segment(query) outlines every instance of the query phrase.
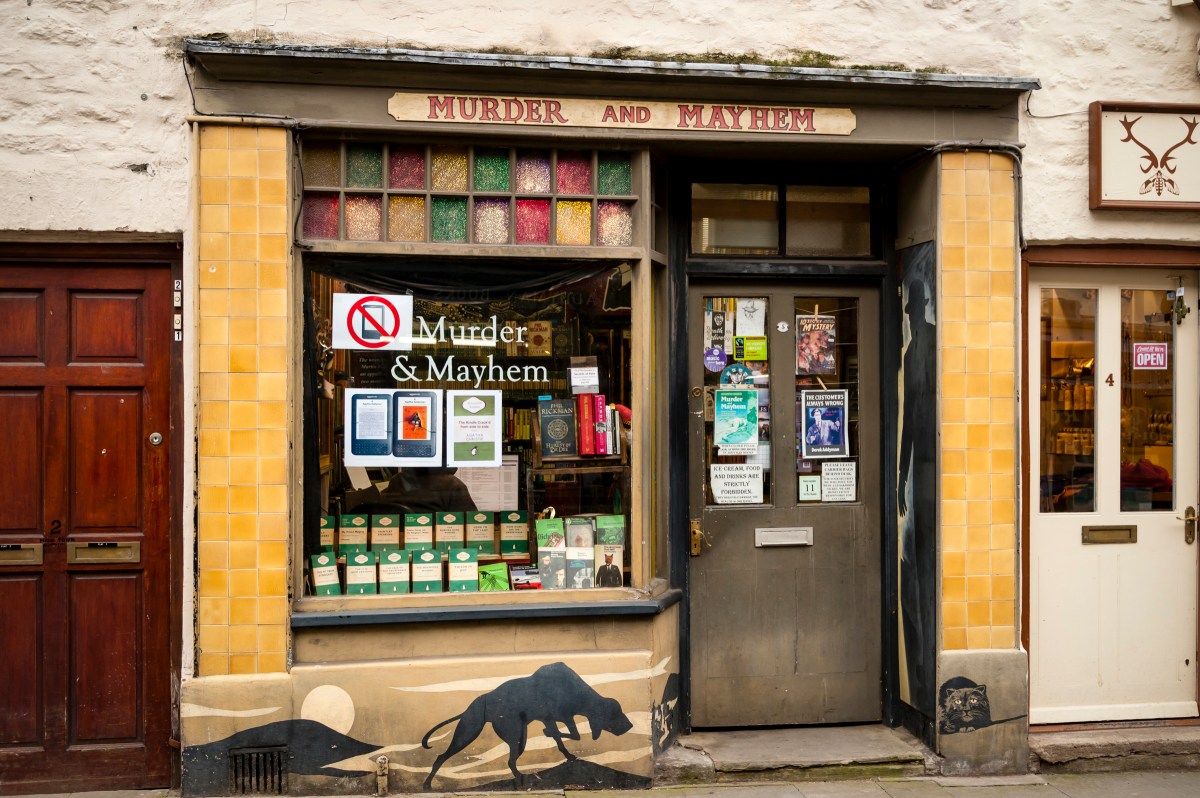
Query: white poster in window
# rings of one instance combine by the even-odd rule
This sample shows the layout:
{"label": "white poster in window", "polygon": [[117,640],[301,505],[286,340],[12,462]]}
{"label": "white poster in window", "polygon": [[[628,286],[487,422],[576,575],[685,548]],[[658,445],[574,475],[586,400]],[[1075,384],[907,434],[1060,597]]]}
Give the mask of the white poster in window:
{"label": "white poster in window", "polygon": [[763,500],[763,468],[761,464],[750,464],[710,464],[710,483],[715,504],[761,504]]}
{"label": "white poster in window", "polygon": [[344,451],[344,465],[369,467],[442,466],[441,435],[442,393],[440,389],[401,390],[347,389],[345,393],[346,445]]}
{"label": "white poster in window", "polygon": [[332,296],[332,347],[337,349],[384,350],[411,350],[413,311],[413,296],[407,295],[347,294],[339,293]]}
{"label": "white poster in window", "polygon": [[852,461],[839,461],[822,463],[821,484],[821,502],[852,502],[856,500],[856,463]]}
{"label": "white poster in window", "polygon": [[519,455],[507,454],[502,456],[502,462],[499,468],[463,468],[457,471],[456,475],[466,486],[478,510],[498,512],[508,511],[519,506]]}
{"label": "white poster in window", "polygon": [[450,389],[446,394],[446,420],[447,436],[446,465],[464,467],[499,467],[502,455],[502,441],[501,392],[497,390],[463,391]]}
{"label": "white poster in window", "polygon": [[821,484],[821,479],[820,475],[803,475],[798,475],[798,500],[802,502],[809,502],[820,501],[822,497]]}

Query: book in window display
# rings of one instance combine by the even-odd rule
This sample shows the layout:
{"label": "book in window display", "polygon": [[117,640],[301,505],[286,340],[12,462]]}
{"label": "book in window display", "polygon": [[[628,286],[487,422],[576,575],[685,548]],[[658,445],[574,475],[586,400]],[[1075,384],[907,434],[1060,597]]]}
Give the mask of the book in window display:
{"label": "book in window display", "polygon": [[339,555],[346,556],[355,553],[365,552],[368,547],[368,516],[363,514],[350,514],[341,516],[339,531],[338,550]]}
{"label": "book in window display", "polygon": [[509,567],[507,563],[501,562],[479,565],[479,592],[496,592],[509,590]]}
{"label": "book in window display", "polygon": [[566,552],[567,569],[566,574],[566,583],[569,588],[576,589],[590,588],[594,587],[595,553],[594,548],[590,545],[582,547],[567,547]]}
{"label": "book in window display", "polygon": [[335,551],[335,546],[337,526],[337,520],[334,516],[326,515],[321,515],[319,525],[319,544],[321,549],[325,551],[331,552]]}
{"label": "book in window display", "polygon": [[370,534],[370,547],[372,551],[400,548],[400,516],[396,514],[371,515]]}
{"label": "book in window display", "polygon": [[346,595],[377,594],[377,574],[378,552],[356,552],[346,555]]}
{"label": "book in window display", "polygon": [[567,552],[565,548],[539,548],[538,555],[539,574],[543,590],[567,589]]}
{"label": "book in window display", "polygon": [[578,457],[578,429],[576,401],[572,399],[539,399],[538,404],[538,419],[540,438],[540,452],[543,457]]}
{"label": "book in window display", "polygon": [[537,590],[541,588],[540,566],[536,563],[510,566],[510,582],[512,590],[516,591],[523,590]]}
{"label": "book in window display", "polygon": [[434,519],[431,513],[411,513],[405,515],[404,547],[408,550],[428,550],[434,548]]}
{"label": "book in window display", "polygon": [[551,548],[565,548],[566,542],[565,523],[563,518],[540,518],[535,520],[535,531],[538,549]]}
{"label": "book in window display", "polygon": [[465,541],[465,512],[442,512],[435,515],[435,548],[439,551],[445,551],[452,547],[461,547]]}
{"label": "book in window display", "polygon": [[341,587],[336,558],[332,553],[321,553],[311,556],[310,561],[312,583],[315,594],[321,596],[341,595]]}
{"label": "book in window display", "polygon": [[624,515],[598,515],[594,521],[596,529],[596,539],[598,544],[625,546],[626,526]]}
{"label": "book in window display", "polygon": [[473,548],[450,548],[447,552],[447,576],[449,592],[477,592],[479,588],[478,551]]}
{"label": "book in window display", "polygon": [[529,557],[529,528],[527,511],[514,510],[498,513],[499,524],[500,552],[502,557],[520,559]]}
{"label": "book in window display", "polygon": [[414,552],[411,567],[412,593],[443,593],[443,565],[441,552],[430,550],[424,550]]}
{"label": "book in window display", "polygon": [[379,566],[379,593],[384,594],[394,594],[409,593],[410,587],[410,562],[411,552],[404,550],[389,550],[381,552]]}
{"label": "book in window display", "polygon": [[602,544],[595,545],[595,586],[599,588],[610,587],[622,587],[624,578],[623,571],[624,545]]}
{"label": "book in window display", "polygon": [[564,518],[564,527],[565,545],[569,548],[593,547],[595,538],[594,523],[592,517],[580,516]]}
{"label": "book in window display", "polygon": [[466,546],[476,549],[479,553],[496,554],[494,512],[475,511],[466,513],[465,530],[465,536]]}
{"label": "book in window display", "polygon": [[830,376],[838,374],[835,353],[837,333],[836,317],[828,315],[796,315],[797,354],[797,375]]}

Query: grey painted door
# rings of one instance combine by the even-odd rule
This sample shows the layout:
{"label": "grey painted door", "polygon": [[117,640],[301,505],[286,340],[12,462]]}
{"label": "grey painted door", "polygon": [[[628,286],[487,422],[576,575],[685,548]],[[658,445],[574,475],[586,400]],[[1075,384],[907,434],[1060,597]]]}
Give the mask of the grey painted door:
{"label": "grey painted door", "polygon": [[689,496],[691,520],[699,522],[700,554],[690,558],[689,582],[692,726],[699,727],[790,725],[877,721],[881,716],[881,528],[878,291],[871,288],[740,282],[693,284],[689,291]]}

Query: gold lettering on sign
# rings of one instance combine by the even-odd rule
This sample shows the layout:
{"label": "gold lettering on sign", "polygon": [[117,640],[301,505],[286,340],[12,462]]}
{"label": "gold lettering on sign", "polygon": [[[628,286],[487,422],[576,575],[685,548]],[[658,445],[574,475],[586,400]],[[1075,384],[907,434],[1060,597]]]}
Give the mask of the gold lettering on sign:
{"label": "gold lettering on sign", "polygon": [[685,131],[848,136],[856,129],[856,116],[851,109],[800,106],[752,105],[683,102],[647,102],[511,96],[440,94],[397,92],[388,101],[388,113],[399,122],[446,123]]}

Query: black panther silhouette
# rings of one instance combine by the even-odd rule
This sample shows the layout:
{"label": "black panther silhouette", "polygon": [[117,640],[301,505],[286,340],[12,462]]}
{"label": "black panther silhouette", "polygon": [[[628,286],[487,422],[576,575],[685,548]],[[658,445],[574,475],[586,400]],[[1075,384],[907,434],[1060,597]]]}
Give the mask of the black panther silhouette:
{"label": "black panther silhouette", "polygon": [[986,685],[980,685],[965,677],[954,677],[943,683],[939,690],[939,712],[940,716],[939,729],[944,734],[978,730],[1024,717],[1020,715],[999,720],[992,720]]}
{"label": "black panther silhouette", "polygon": [[533,674],[504,682],[493,690],[474,699],[463,713],[441,722],[429,730],[422,740],[422,747],[430,749],[429,738],[438,729],[454,721],[459,721],[448,748],[437,757],[424,784],[427,790],[441,766],[452,756],[466,748],[481,734],[486,724],[490,722],[496,734],[509,748],[508,763],[517,787],[522,787],[524,779],[516,764],[527,744],[529,723],[543,723],[545,736],[554,739],[558,748],[569,761],[577,758],[565,748],[559,724],[565,725],[567,739],[580,740],[574,717],[580,714],[587,719],[596,740],[604,730],[620,736],[633,727],[617,701],[600,695],[565,663],[557,662],[537,669]]}

